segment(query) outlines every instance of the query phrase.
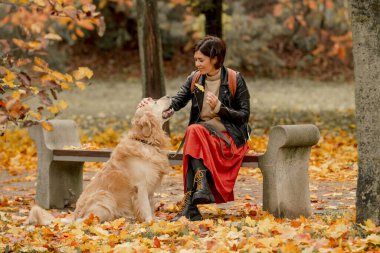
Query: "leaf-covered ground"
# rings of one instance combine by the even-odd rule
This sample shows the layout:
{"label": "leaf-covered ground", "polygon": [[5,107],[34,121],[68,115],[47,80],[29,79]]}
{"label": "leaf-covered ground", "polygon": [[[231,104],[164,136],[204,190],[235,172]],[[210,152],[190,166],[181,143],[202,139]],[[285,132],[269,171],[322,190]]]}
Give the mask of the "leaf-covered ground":
{"label": "leaf-covered ground", "polygon": [[[355,224],[354,210],[357,168],[356,141],[352,134],[337,129],[333,131],[321,131],[321,141],[312,150],[310,162],[310,186],[312,206],[314,215],[309,218],[301,217],[295,220],[281,219],[275,218],[261,209],[262,177],[259,169],[242,168],[236,184],[236,201],[220,205],[204,205],[200,207],[205,220],[191,223],[185,219],[174,222],[167,221],[177,212],[177,203],[182,196],[181,167],[176,165],[165,179],[161,190],[156,194],[156,221],[151,223],[137,223],[128,217],[100,224],[95,216],[80,223],[64,224],[58,219],[50,226],[35,226],[23,224],[32,205],[35,194],[34,184],[36,177],[36,149],[26,130],[9,131],[2,138],[0,145],[0,179],[1,183],[0,196],[0,252],[195,252],[227,252],[231,251],[246,252],[380,252],[380,227],[376,227],[370,220],[363,225]],[[114,147],[122,134],[122,130],[115,130],[111,126],[90,136],[82,132],[82,141],[87,148]],[[263,152],[266,148],[268,136],[253,136],[250,142],[251,152]],[[103,164],[86,163],[84,178],[86,184]],[[51,210],[57,218],[69,215],[70,211]],[[178,145],[182,135],[172,135],[173,150]]]}

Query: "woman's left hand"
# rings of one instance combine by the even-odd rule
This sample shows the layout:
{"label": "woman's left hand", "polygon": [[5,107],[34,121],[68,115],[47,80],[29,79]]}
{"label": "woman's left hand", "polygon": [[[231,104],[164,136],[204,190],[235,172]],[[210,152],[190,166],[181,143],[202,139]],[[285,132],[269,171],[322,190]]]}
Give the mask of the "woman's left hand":
{"label": "woman's left hand", "polygon": [[214,93],[208,92],[206,94],[206,101],[210,106],[212,110],[214,110],[218,102],[218,97],[213,94]]}

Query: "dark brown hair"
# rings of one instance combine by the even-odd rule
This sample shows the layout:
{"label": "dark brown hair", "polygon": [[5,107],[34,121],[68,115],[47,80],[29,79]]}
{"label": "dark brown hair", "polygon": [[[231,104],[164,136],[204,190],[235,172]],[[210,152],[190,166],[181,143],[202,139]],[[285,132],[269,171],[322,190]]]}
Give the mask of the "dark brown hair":
{"label": "dark brown hair", "polygon": [[217,69],[221,67],[223,65],[225,57],[226,51],[226,46],[224,41],[218,37],[208,35],[201,40],[196,43],[193,50],[193,53],[199,51],[203,54],[211,58],[217,57],[217,62],[216,62],[214,67]]}

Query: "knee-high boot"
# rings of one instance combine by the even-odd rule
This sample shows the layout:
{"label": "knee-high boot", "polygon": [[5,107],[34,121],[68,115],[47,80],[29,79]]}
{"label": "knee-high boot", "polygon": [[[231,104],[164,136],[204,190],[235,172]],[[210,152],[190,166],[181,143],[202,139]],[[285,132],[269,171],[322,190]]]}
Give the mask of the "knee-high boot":
{"label": "knee-high boot", "polygon": [[209,187],[207,176],[209,172],[207,168],[204,165],[202,160],[194,159],[194,157],[191,161],[193,167],[195,172],[194,183],[196,186],[196,188],[192,198],[192,201],[195,205],[200,204],[214,203],[215,199]]}
{"label": "knee-high boot", "polygon": [[184,216],[188,219],[192,221],[202,220],[202,216],[197,207],[194,203],[193,205],[192,199],[194,191],[194,171],[189,161],[189,164],[186,176],[186,191],[180,205],[179,212],[171,221],[175,221]]}

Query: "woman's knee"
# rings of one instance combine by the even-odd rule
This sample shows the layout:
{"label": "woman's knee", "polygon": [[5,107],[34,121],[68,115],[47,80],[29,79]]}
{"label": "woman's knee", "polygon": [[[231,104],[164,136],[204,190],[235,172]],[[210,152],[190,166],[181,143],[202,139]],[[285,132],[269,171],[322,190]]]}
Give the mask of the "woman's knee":
{"label": "woman's knee", "polygon": [[199,124],[192,124],[188,126],[186,130],[188,132],[200,131],[198,130],[203,128],[204,127]]}

